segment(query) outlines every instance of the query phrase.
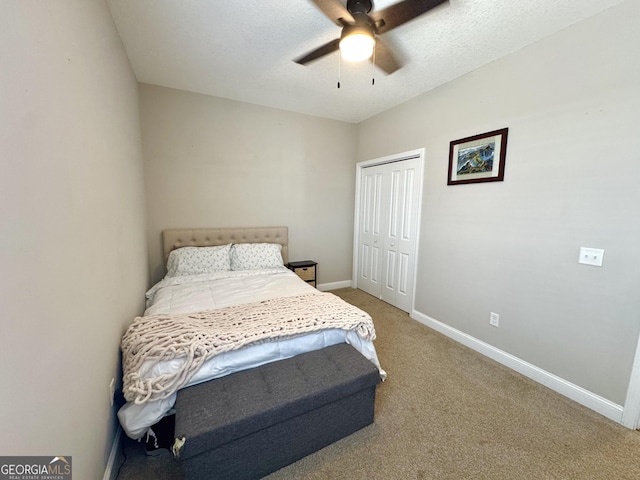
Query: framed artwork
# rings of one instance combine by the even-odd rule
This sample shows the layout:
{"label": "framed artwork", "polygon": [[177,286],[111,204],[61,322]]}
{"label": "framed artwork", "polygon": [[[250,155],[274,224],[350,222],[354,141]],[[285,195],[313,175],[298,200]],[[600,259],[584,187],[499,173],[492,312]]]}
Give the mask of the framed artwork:
{"label": "framed artwork", "polygon": [[448,178],[448,185],[464,184],[495,181],[503,181],[505,164],[508,128],[497,130],[457,140],[450,142]]}

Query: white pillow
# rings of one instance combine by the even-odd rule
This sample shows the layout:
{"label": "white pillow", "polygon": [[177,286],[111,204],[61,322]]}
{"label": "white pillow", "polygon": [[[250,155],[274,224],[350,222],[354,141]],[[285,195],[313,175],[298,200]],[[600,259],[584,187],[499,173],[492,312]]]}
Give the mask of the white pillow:
{"label": "white pillow", "polygon": [[271,243],[244,243],[240,244],[233,244],[230,255],[231,259],[231,270],[251,270],[275,268],[283,266],[283,261],[281,253],[282,245]]}
{"label": "white pillow", "polygon": [[171,277],[228,271],[231,269],[230,259],[230,255],[231,244],[221,246],[203,247],[185,247],[176,249],[170,252],[169,258],[167,264],[167,276]]}

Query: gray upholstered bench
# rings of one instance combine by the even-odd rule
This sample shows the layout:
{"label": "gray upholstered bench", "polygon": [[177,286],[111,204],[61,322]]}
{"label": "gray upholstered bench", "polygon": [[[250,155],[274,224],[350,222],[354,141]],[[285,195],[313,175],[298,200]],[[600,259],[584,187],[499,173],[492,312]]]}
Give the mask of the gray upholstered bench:
{"label": "gray upholstered bench", "polygon": [[186,439],[179,456],[186,479],[242,479],[259,478],[290,464],[368,425],[373,422],[375,389],[380,380],[378,369],[348,344],[340,344],[220,378],[179,391],[176,402],[175,437]]}

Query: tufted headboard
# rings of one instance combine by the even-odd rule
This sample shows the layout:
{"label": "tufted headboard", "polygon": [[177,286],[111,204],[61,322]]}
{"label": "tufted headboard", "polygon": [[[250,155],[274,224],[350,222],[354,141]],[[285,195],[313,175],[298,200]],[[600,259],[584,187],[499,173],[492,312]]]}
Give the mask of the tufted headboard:
{"label": "tufted headboard", "polygon": [[241,227],[237,228],[215,228],[193,229],[170,229],[162,231],[163,253],[164,265],[166,266],[170,252],[177,248],[192,246],[210,246],[225,245],[231,243],[276,243],[282,245],[282,255],[285,266],[288,262],[288,227]]}

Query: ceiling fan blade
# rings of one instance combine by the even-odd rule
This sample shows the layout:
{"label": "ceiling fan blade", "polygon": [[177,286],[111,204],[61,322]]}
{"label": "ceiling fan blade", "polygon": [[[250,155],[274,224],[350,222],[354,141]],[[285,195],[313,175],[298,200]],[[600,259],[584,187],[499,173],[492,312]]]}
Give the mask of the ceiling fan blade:
{"label": "ceiling fan blade", "polygon": [[339,26],[343,26],[356,22],[351,14],[339,0],[312,0],[315,5],[333,22]]}
{"label": "ceiling fan blade", "polygon": [[299,58],[294,60],[297,63],[303,65],[335,51],[339,49],[339,45],[340,39],[335,39],[310,52]]}
{"label": "ceiling fan blade", "polygon": [[375,11],[370,14],[370,18],[374,21],[377,29],[377,33],[380,34],[387,32],[425,13],[435,7],[447,1],[448,0],[404,0],[379,11]]}
{"label": "ceiling fan blade", "polygon": [[399,69],[401,65],[395,57],[389,48],[378,38],[376,38],[375,55],[375,60],[372,55],[371,61],[375,61],[375,65],[380,68],[388,74],[392,73]]}

